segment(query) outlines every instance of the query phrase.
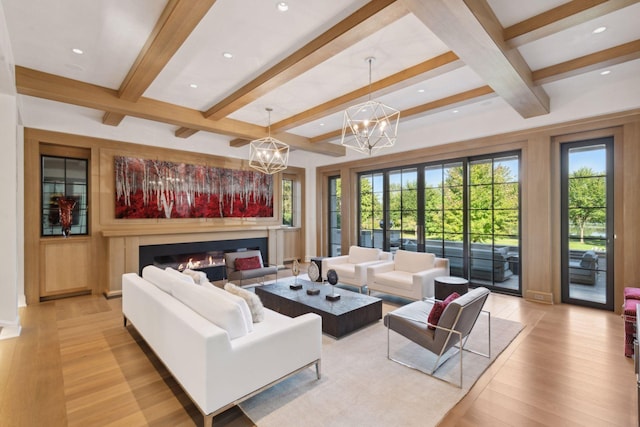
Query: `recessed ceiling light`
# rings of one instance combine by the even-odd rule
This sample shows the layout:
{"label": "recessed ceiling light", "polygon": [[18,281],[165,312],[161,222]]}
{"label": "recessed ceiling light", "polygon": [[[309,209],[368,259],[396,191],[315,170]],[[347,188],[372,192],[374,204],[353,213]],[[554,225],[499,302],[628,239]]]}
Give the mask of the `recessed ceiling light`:
{"label": "recessed ceiling light", "polygon": [[190,86],[188,87],[193,88],[198,88],[198,85],[194,83],[192,83],[188,85]]}
{"label": "recessed ceiling light", "polygon": [[321,127],[326,125],[324,124],[326,123],[320,123],[319,126],[321,126]]}
{"label": "recessed ceiling light", "polygon": [[423,89],[418,89],[417,92],[419,93],[423,93],[426,91]]}
{"label": "recessed ceiling light", "polygon": [[604,75],[602,76],[610,74],[612,72],[609,70],[605,70],[601,72],[600,75]]}
{"label": "recessed ceiling light", "polygon": [[603,32],[606,31],[607,27],[603,26],[597,27],[599,28],[594,29],[592,33],[594,34],[598,34]]}
{"label": "recessed ceiling light", "polygon": [[282,12],[286,12],[287,11],[289,7],[287,3],[285,2],[278,2],[277,5],[277,9]]}
{"label": "recessed ceiling light", "polygon": [[76,54],[81,55],[84,53],[83,50],[82,50],[78,48],[74,48],[73,47],[72,52]]}
{"label": "recessed ceiling light", "polygon": [[233,54],[229,52],[224,52],[223,55],[224,58],[229,59],[233,58]]}
{"label": "recessed ceiling light", "polygon": [[459,110],[455,109],[457,110],[453,110],[452,113],[457,114],[455,113],[459,113]]}

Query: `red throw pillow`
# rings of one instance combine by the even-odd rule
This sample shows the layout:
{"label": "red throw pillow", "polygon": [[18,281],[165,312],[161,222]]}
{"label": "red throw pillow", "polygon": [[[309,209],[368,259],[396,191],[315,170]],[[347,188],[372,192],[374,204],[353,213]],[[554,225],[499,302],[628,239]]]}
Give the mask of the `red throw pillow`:
{"label": "red throw pillow", "polygon": [[235,263],[235,270],[248,270],[261,268],[261,264],[259,256],[252,256],[254,257],[236,258]]}
{"label": "red throw pillow", "polygon": [[456,291],[447,297],[444,301],[436,301],[432,309],[429,314],[428,319],[428,324],[429,322],[428,328],[432,330],[436,330],[435,325],[437,325],[442,314],[449,303],[454,300],[460,296]]}

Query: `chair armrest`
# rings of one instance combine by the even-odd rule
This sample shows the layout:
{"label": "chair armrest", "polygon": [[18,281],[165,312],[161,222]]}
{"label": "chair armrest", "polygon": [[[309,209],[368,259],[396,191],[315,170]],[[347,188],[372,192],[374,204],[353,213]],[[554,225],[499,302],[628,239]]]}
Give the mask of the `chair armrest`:
{"label": "chair armrest", "polygon": [[426,270],[419,272],[413,274],[412,278],[413,282],[413,286],[422,289],[422,298],[434,297],[435,293],[434,286],[434,278],[448,274],[448,271],[443,268],[431,268],[433,269]]}
{"label": "chair armrest", "polygon": [[348,263],[349,255],[342,255],[340,256],[324,258],[321,262],[322,268],[321,267],[322,278],[326,280],[327,271],[332,268],[332,265],[339,264],[343,264]]}
{"label": "chair armrest", "polygon": [[440,258],[436,257],[434,261],[434,268],[444,268],[446,272],[446,276],[450,274],[450,262],[448,258]]}
{"label": "chair armrest", "polygon": [[376,274],[393,271],[395,267],[395,263],[392,261],[385,262],[381,262],[367,267],[367,275],[368,279]]}

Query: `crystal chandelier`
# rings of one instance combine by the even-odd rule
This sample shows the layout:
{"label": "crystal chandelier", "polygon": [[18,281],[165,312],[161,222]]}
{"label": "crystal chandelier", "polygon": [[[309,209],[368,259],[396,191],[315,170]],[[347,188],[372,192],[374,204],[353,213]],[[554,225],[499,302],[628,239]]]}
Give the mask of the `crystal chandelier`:
{"label": "crystal chandelier", "polygon": [[397,131],[400,115],[399,111],[379,102],[371,100],[371,66],[375,58],[369,57],[365,59],[369,64],[369,99],[367,102],[352,106],[345,110],[342,135],[341,145],[362,153],[370,155],[384,148],[391,147],[394,145],[397,137]]}
{"label": "crystal chandelier", "polygon": [[268,137],[263,138],[251,141],[250,146],[250,159],[249,166],[257,170],[266,174],[274,174],[287,168],[289,149],[289,145],[271,137],[270,130],[270,122],[271,108],[265,108],[269,115]]}

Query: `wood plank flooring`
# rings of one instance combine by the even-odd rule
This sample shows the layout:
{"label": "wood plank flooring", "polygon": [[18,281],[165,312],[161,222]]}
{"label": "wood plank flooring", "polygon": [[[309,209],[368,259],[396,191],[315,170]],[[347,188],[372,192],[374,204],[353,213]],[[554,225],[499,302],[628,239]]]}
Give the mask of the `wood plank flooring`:
{"label": "wood plank flooring", "polygon": [[[203,418],[187,396],[131,326],[123,328],[120,299],[107,300],[101,296],[84,296],[46,302],[21,309],[22,336],[0,342],[0,423],[3,427],[24,426],[202,426]],[[493,294],[486,303],[493,316],[520,321],[527,327],[487,371],[465,397],[441,422],[443,426],[638,426],[636,385],[632,360],[623,356],[623,320],[614,313],[566,305],[551,306],[528,302],[516,297]],[[214,425],[237,427],[254,425],[237,408],[216,417]],[[300,425],[300,420],[292,420],[292,425]]]}

